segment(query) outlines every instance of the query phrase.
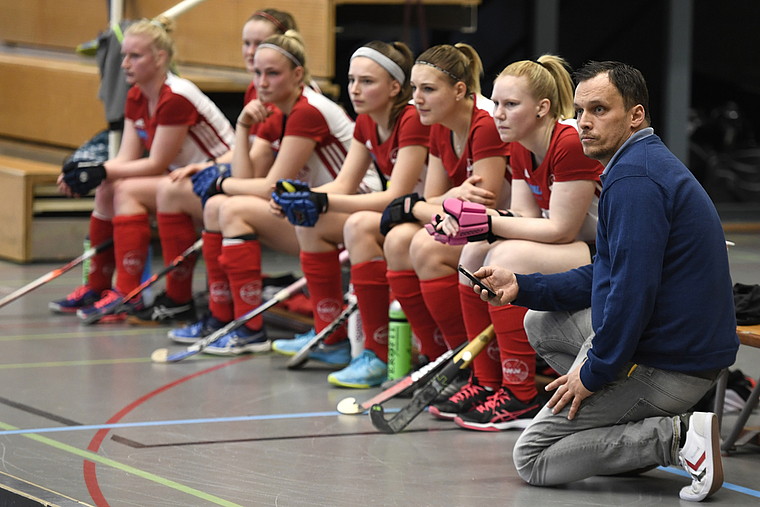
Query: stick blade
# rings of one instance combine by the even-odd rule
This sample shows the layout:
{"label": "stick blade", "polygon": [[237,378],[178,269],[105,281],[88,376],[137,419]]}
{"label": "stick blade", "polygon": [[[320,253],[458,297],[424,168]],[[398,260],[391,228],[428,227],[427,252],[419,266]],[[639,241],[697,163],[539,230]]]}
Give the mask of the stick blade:
{"label": "stick blade", "polygon": [[394,430],[384,416],[384,410],[382,406],[378,404],[372,406],[369,412],[370,417],[372,425],[379,431],[383,433],[390,434],[395,434],[399,430]]}
{"label": "stick blade", "polygon": [[353,397],[347,397],[340,401],[337,406],[337,411],[345,415],[356,415],[364,413],[367,410],[360,405],[356,403],[356,399]]}
{"label": "stick blade", "polygon": [[151,361],[158,363],[168,363],[169,350],[165,348],[160,349],[156,349],[151,355]]}

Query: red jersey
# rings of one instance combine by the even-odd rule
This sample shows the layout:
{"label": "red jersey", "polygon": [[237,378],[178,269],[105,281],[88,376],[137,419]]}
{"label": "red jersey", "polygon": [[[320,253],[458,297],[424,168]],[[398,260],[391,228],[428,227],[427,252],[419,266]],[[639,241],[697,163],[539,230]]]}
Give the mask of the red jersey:
{"label": "red jersey", "polygon": [[317,145],[296,178],[307,183],[312,187],[321,185],[333,180],[341,168],[353,136],[354,123],[341,107],[326,97],[306,87],[287,116],[278,110],[259,126],[258,137],[270,142],[275,153],[279,151],[281,139],[286,136],[296,136],[314,140]]}
{"label": "red jersey", "polygon": [[159,99],[153,116],[149,115],[147,98],[143,94],[139,86],[133,86],[128,93],[125,108],[125,117],[133,121],[138,135],[146,149],[150,151],[157,127],[186,125],[190,127],[178,154],[168,168],[172,170],[196,162],[200,162],[223,155],[234,146],[234,132],[228,120],[213,102],[190,81],[169,73],[159,93]]}
{"label": "red jersey", "polygon": [[584,155],[575,124],[575,120],[567,120],[557,123],[553,132],[548,151],[542,162],[537,168],[534,164],[532,153],[524,147],[518,143],[514,143],[510,161],[513,171],[513,180],[525,180],[531,189],[536,200],[545,218],[549,218],[549,206],[553,183],[581,180],[592,180],[596,182],[596,192],[587,216],[593,219],[593,224],[584,224],[582,231],[584,237],[591,233],[589,226],[593,229],[593,237],[595,237],[598,200],[601,190],[600,175],[604,168],[599,162],[589,158]]}
{"label": "red jersey", "polygon": [[[248,86],[245,93],[244,98],[244,105],[248,104],[248,103],[257,98],[257,91],[252,81]],[[252,124],[249,134],[249,138],[256,136],[259,124]]]}
{"label": "red jersey", "polygon": [[400,114],[388,139],[382,143],[378,142],[377,131],[377,125],[369,115],[361,114],[357,116],[354,134],[354,139],[367,147],[375,164],[385,176],[391,176],[399,149],[408,146],[419,145],[429,147],[430,127],[420,124],[419,116],[414,105],[408,104]]}
{"label": "red jersey", "polygon": [[[510,157],[510,143],[506,143],[501,140],[489,110],[481,109],[478,104],[483,98],[476,97],[468,136],[461,159],[456,155],[452,139],[452,130],[438,124],[431,126],[430,145],[430,155],[440,158],[446,171],[454,186],[459,186],[472,175],[474,163],[479,160],[497,156]],[[505,179],[510,179],[506,172]]]}

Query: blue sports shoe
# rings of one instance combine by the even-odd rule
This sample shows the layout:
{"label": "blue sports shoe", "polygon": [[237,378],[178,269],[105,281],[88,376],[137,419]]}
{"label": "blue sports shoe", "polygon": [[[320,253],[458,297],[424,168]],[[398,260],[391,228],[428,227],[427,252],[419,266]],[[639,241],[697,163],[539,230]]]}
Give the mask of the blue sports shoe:
{"label": "blue sports shoe", "polygon": [[332,373],[328,376],[328,382],[337,386],[353,388],[368,388],[378,386],[387,379],[387,364],[378,358],[375,353],[369,350],[365,349],[362,353],[353,359],[347,367],[339,371]]}
{"label": "blue sports shoe", "polygon": [[56,313],[76,313],[78,309],[93,305],[100,299],[100,294],[90,288],[86,285],[81,285],[63,299],[49,302],[48,306],[50,310]]}
{"label": "blue sports shoe", "polygon": [[229,356],[247,353],[264,352],[271,350],[271,342],[267,337],[266,332],[263,328],[260,330],[252,330],[242,325],[240,328],[232,331],[207,347],[202,351],[209,354]]}
{"label": "blue sports shoe", "polygon": [[227,324],[213,317],[210,313],[208,313],[195,323],[183,327],[173,329],[168,332],[168,337],[173,341],[177,343],[188,344],[194,343],[223,327]]}
{"label": "blue sports shoe", "polygon": [[[351,348],[349,340],[345,340],[336,344],[330,345],[321,344],[309,354],[308,359],[318,361],[328,365],[343,367],[349,364],[351,360]],[[283,339],[275,340],[272,344],[272,350],[287,356],[293,356],[298,352],[316,336],[316,331],[312,328],[309,332],[302,334],[298,334],[292,339]]]}

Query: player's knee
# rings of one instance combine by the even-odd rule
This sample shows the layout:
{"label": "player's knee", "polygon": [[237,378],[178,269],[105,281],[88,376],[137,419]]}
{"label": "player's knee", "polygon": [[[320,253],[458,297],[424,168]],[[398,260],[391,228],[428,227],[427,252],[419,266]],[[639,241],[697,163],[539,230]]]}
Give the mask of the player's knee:
{"label": "player's knee", "polygon": [[360,211],[350,215],[344,224],[343,231],[344,240],[347,248],[351,249],[351,246],[367,240],[375,236],[375,232],[378,228],[379,216],[376,212]]}
{"label": "player's knee", "polygon": [[385,241],[383,246],[385,258],[388,259],[390,265],[391,259],[407,259],[409,256],[410,244],[413,236],[417,229],[409,226],[411,224],[399,224],[391,229],[385,237]]}

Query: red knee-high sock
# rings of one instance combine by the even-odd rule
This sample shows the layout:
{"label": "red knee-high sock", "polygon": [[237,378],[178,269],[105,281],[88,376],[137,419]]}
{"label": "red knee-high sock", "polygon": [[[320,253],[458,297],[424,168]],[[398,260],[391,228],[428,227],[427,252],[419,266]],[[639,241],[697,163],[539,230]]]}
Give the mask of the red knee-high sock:
{"label": "red knee-high sock", "polygon": [[[306,252],[302,250],[300,254],[301,267],[306,279],[313,310],[315,330],[318,333],[338,317],[343,308],[342,275],[339,258],[339,252],[335,250],[324,252]],[[345,326],[342,327],[325,340],[325,344],[334,344],[346,339],[347,335]]]}
{"label": "red knee-high sock", "polygon": [[230,322],[234,317],[234,308],[227,275],[220,264],[219,259],[222,253],[222,245],[223,237],[221,233],[217,232],[202,231],[202,237],[204,242],[202,248],[203,255],[207,273],[207,280],[209,288],[209,309],[212,315],[221,322]]}
{"label": "red knee-high sock", "polygon": [[432,361],[448,349],[442,334],[433,318],[428,310],[421,293],[420,282],[414,270],[405,270],[403,271],[387,271],[386,276],[395,299],[400,303],[414,334],[419,341],[420,354],[427,356]]}
{"label": "red knee-high sock", "polygon": [[[164,262],[164,266],[168,266],[176,257],[193,245],[197,238],[196,230],[191,217],[183,213],[157,213],[158,229]],[[192,255],[167,275],[166,288],[166,294],[177,303],[186,303],[192,299],[192,277],[197,255]]]}
{"label": "red knee-high sock", "polygon": [[[114,248],[109,248],[91,258],[87,284],[89,288],[99,293],[112,287],[112,279],[115,266],[115,259]],[[99,218],[93,214],[90,218],[89,229],[90,245],[94,247],[101,244],[109,239],[113,238],[114,230],[112,221]]]}
{"label": "red knee-high sock", "polygon": [[432,279],[419,281],[422,295],[428,310],[442,332],[449,347],[453,349],[467,340],[467,334],[464,323],[458,289],[458,277],[457,273],[452,274]]}
{"label": "red knee-high sock", "polygon": [[[471,286],[458,284],[463,317],[469,340],[473,339],[491,324],[491,317],[489,313],[488,303],[481,300],[479,295],[474,292]],[[473,361],[472,366],[476,379],[480,385],[496,389],[500,388],[502,381],[502,371],[498,343],[495,338]]]}
{"label": "red knee-high sock", "polygon": [[351,269],[351,278],[361,317],[364,336],[364,348],[372,351],[383,361],[387,363],[388,349],[388,334],[389,322],[388,307],[390,302],[388,281],[386,277],[387,266],[385,260],[374,260],[353,265]]}
{"label": "red knee-high sock", "polygon": [[496,334],[501,355],[502,377],[502,384],[509,388],[520,401],[525,402],[529,401],[535,397],[537,393],[535,382],[535,359],[536,353],[529,343],[523,325],[523,319],[528,309],[517,306],[507,305],[502,307],[490,307],[489,310]]}
{"label": "red knee-high sock", "polygon": [[[225,238],[222,243],[222,252],[219,261],[227,276],[234,306],[234,315],[237,319],[262,304],[261,250],[258,240],[252,239],[245,240]],[[257,330],[263,328],[263,317],[260,315],[246,322],[248,329]]]}
{"label": "red knee-high sock", "polygon": [[151,234],[148,214],[115,216],[113,220],[114,234],[114,245],[117,269],[116,290],[122,294],[127,294],[140,285],[149,247]]}

